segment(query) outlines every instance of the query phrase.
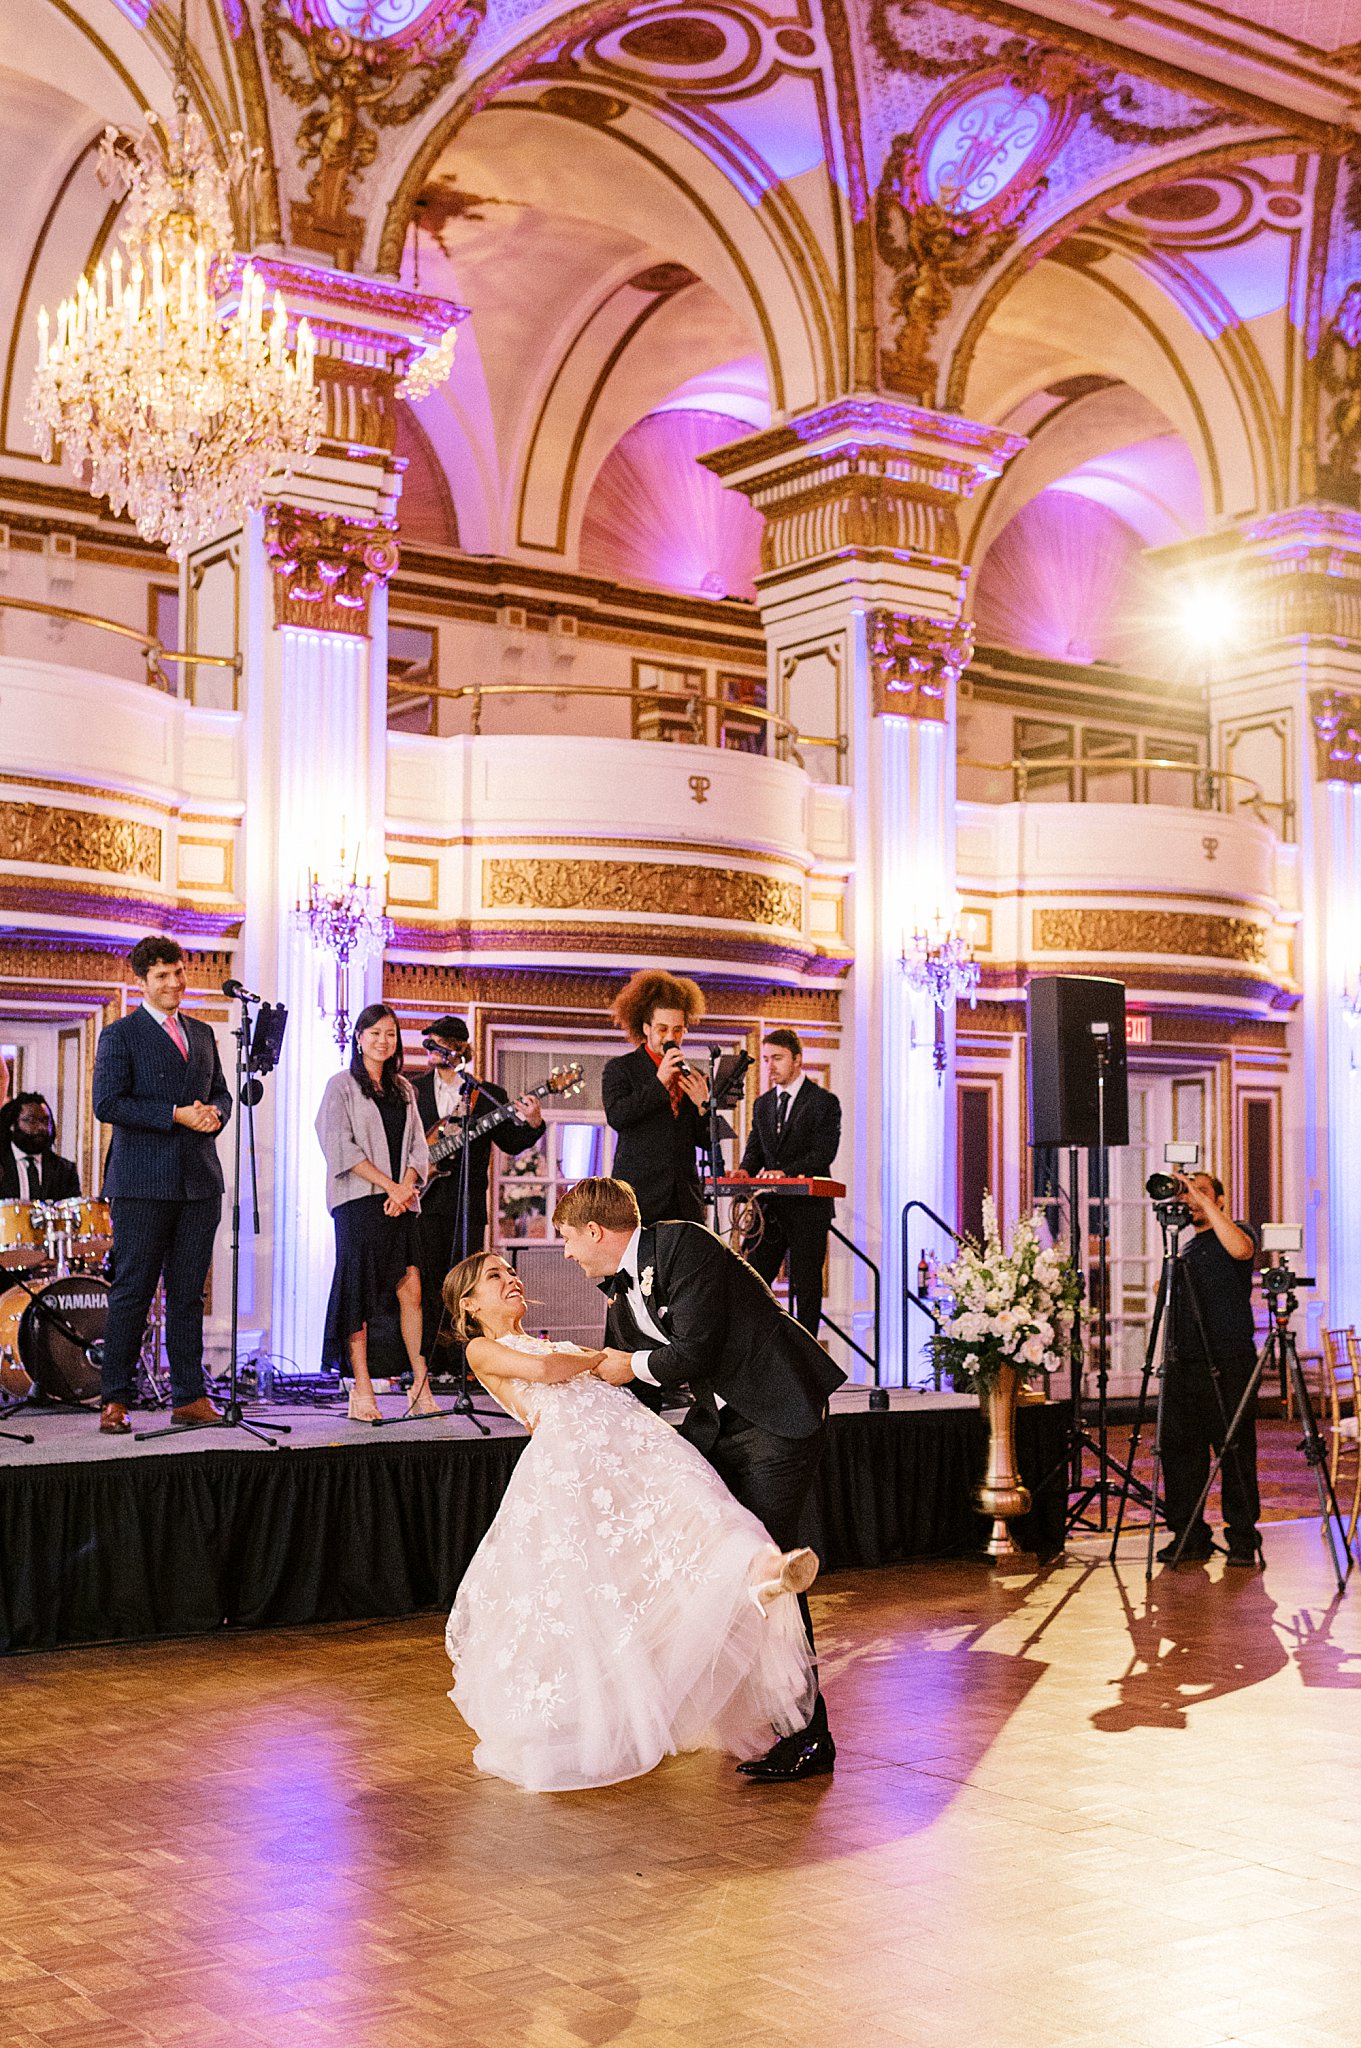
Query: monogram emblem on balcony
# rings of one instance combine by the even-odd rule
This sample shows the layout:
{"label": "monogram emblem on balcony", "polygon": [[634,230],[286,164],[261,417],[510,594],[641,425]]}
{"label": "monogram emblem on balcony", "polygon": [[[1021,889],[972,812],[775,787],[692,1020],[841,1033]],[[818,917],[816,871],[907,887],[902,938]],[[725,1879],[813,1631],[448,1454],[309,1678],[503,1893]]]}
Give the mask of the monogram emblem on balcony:
{"label": "monogram emblem on balcony", "polygon": [[948,691],[967,666],[973,650],[974,628],[971,622],[946,622],[884,610],[872,610],[867,617],[868,650],[874,712],[944,722]]}
{"label": "monogram emblem on balcony", "polygon": [[1201,844],[1207,861],[1214,862],[1219,844],[1219,839],[1212,835],[1206,835],[1202,837]]}
{"label": "monogram emblem on balcony", "polygon": [[693,774],[688,779],[688,784],[694,803],[701,805],[706,802],[709,789],[711,785],[711,777],[699,774]]}

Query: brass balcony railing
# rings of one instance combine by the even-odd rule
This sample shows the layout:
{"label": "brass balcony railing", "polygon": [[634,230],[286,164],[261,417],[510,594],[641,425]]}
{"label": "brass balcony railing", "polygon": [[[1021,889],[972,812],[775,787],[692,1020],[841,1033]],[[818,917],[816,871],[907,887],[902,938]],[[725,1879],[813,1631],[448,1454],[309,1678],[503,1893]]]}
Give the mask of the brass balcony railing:
{"label": "brass balcony railing", "polygon": [[1189,784],[1191,801],[1185,807],[1231,814],[1246,810],[1261,823],[1285,828],[1293,815],[1293,805],[1268,800],[1256,780],[1236,772],[1211,768],[1198,763],[1156,756],[1132,757],[1020,757],[1005,761],[982,761],[960,756],[957,769],[1008,778],[1008,795],[977,800],[997,802],[1027,802],[1042,789],[1066,784],[1066,795],[1059,800],[1070,802],[1102,801],[1087,794],[1090,781],[1109,784],[1116,778],[1129,777],[1135,805],[1161,801],[1150,796],[1149,774],[1154,773],[1181,776]]}
{"label": "brass balcony railing", "polygon": [[791,757],[800,767],[806,766],[801,749],[815,747],[834,748],[839,758],[849,749],[846,736],[826,736],[802,732],[795,724],[764,707],[737,700],[728,700],[702,690],[648,690],[626,685],[483,683],[447,687],[422,681],[389,679],[389,697],[469,702],[472,735],[481,736],[483,703],[489,698],[566,697],[625,701],[648,708],[656,715],[672,714],[677,720],[672,737],[701,745],[709,713],[738,729],[746,723],[764,728],[773,740],[778,755]]}
{"label": "brass balcony railing", "polygon": [[155,636],[121,622],[51,602],[0,594],[0,608],[38,614],[90,627],[133,642],[142,649],[148,672],[147,681],[157,688],[177,694],[162,664],[166,663],[183,667],[208,666],[229,668],[235,676],[241,673],[242,657],[238,654],[229,656],[166,649]]}

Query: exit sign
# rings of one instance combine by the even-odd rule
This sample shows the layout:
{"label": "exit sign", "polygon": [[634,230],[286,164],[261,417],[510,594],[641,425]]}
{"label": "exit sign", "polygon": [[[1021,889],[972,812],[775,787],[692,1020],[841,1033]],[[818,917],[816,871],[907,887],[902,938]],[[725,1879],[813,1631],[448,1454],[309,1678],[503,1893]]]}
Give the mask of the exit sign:
{"label": "exit sign", "polygon": [[1145,1013],[1136,1013],[1127,1011],[1125,1019],[1125,1039],[1128,1046],[1149,1046],[1152,1042],[1152,1016]]}

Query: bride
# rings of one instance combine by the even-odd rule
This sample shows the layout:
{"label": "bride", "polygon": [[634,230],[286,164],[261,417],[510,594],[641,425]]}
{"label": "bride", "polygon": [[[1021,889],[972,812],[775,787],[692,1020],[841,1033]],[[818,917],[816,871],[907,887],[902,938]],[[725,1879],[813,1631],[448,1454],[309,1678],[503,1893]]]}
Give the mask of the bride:
{"label": "bride", "polygon": [[445,1636],[456,1679],[450,1696],[479,1739],[473,1758],[479,1769],[535,1791],[585,1789],[646,1774],[667,1754],[707,1747],[749,1759],[807,1722],[816,1688],[811,1654],[795,1596],[812,1584],[819,1562],[809,1549],[782,1554],[756,1519],[736,1502],[706,1460],[629,1393],[591,1376],[602,1354],[532,1338],[522,1328],[527,1299],[514,1269],[497,1253],[479,1252],[461,1262],[444,1282],[444,1299],[475,1374],[495,1400],[532,1432],[499,1509],[460,1586]]}

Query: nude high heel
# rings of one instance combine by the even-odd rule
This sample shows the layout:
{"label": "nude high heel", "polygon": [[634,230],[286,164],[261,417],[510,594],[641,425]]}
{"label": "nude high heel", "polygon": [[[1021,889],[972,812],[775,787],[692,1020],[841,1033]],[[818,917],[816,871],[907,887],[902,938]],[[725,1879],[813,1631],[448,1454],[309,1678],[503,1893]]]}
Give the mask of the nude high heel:
{"label": "nude high heel", "polygon": [[812,1549],[804,1547],[785,1553],[777,1553],[772,1545],[771,1560],[779,1559],[779,1576],[755,1583],[750,1589],[752,1599],[764,1616],[778,1599],[786,1595],[806,1593],[818,1575],[820,1561]]}
{"label": "nude high heel", "polygon": [[352,1389],[348,1397],[347,1416],[350,1421],[372,1425],[381,1422],[382,1418],[376,1400],[372,1395],[362,1396]]}

